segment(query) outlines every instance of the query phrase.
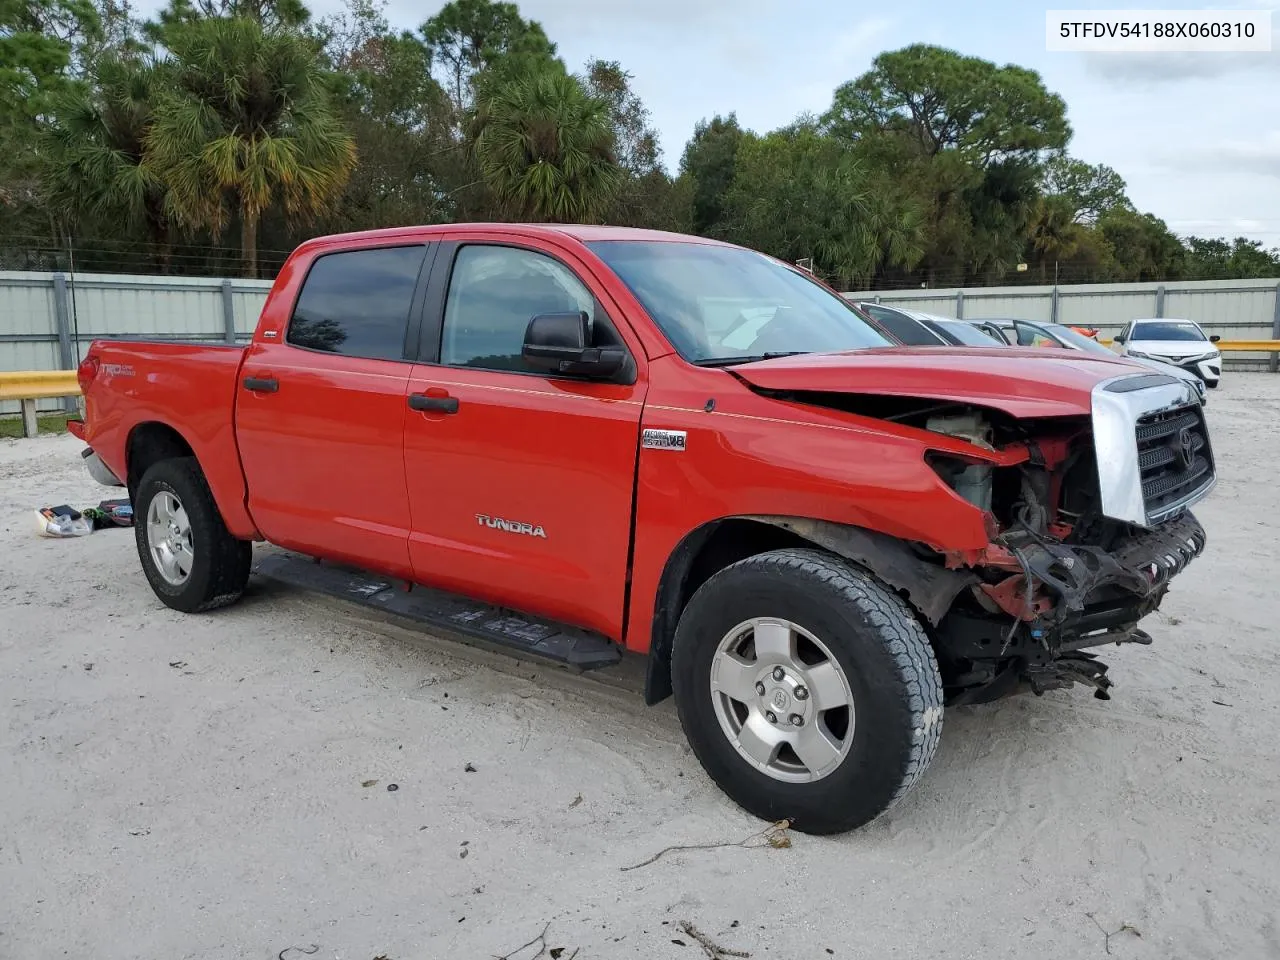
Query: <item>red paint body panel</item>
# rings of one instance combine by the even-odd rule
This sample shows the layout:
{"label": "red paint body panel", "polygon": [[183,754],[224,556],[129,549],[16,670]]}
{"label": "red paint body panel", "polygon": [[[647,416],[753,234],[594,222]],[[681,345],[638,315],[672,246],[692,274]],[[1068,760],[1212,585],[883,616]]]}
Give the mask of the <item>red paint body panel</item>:
{"label": "red paint body panel", "polygon": [[412,364],[332,355],[269,342],[255,342],[246,354],[242,372],[244,377],[275,378],[280,385],[276,393],[256,393],[239,388],[236,406],[236,433],[248,488],[248,509],[265,539],[294,550],[376,568],[405,579],[413,575],[408,553],[410,518],[402,445],[407,411],[406,394]]}
{"label": "red paint body panel", "polygon": [[1091,410],[1090,390],[1100,381],[1127,372],[1125,363],[1087,354],[1084,358],[1047,356],[1040,349],[1028,348],[913,347],[789,357],[736,366],[735,372],[750,383],[767,389],[924,397],[979,404],[998,409],[1017,417],[1087,415]]}
{"label": "red paint body panel", "polygon": [[245,506],[246,487],[236,443],[232,417],[244,348],[198,344],[98,342],[90,346],[90,353],[100,360],[99,372],[85,396],[85,439],[117,477],[127,477],[126,451],[132,430],[145,423],[158,423],[171,427],[184,439],[198,458],[228,529],[236,536],[250,540],[259,534]]}
{"label": "red paint body panel", "polygon": [[[644,384],[633,386],[558,382],[527,375],[424,365],[416,368],[409,387],[412,392],[436,391],[460,401],[456,415],[410,411],[405,430],[404,459],[414,523],[408,546],[416,580],[464,594],[621,638],[634,474]],[[479,516],[537,527],[545,536],[509,532],[486,526]]]}
{"label": "red paint body panel", "polygon": [[[984,515],[946,486],[924,459],[930,449],[1016,464],[1028,455],[1018,446],[987,454],[960,440],[895,423],[762,395],[756,391],[853,393],[934,398],[997,408],[1019,418],[1088,415],[1092,386],[1127,369],[1119,361],[1006,349],[901,348],[785,358],[723,369],[697,368],[681,359],[624,284],[583,243],[609,238],[712,243],[698,238],[604,227],[466,224],[394,229],[311,240],[297,249],[276,278],[249,351],[194,345],[96,342],[100,371],[86,392],[86,440],[118,476],[125,476],[128,435],[138,424],[155,421],[173,426],[195,450],[231,532],[338,559],[598,631],[639,652],[649,648],[661,573],[683,539],[710,522],[742,515],[781,515],[850,524],[931,546],[949,556],[977,556],[990,545]],[[347,357],[287,345],[286,324],[308,268],[320,253],[412,242],[505,242],[548,253],[569,266],[600,300],[633,355],[638,372],[634,385],[577,382],[548,376]],[[639,448],[643,428],[687,431],[685,450]],[[458,399],[456,413],[410,410],[412,393]],[[241,385],[243,377],[276,378],[278,391],[256,394]]]}

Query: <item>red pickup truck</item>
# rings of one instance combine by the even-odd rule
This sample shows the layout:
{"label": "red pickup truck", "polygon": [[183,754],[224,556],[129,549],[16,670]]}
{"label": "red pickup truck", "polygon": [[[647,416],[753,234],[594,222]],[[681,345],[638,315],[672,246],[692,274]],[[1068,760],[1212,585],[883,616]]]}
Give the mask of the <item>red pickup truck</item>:
{"label": "red pickup truck", "polygon": [[694,237],[605,227],[490,224],[406,228],[319,238],[299,246],[277,277],[249,346],[96,341],[79,370],[88,412],[75,426],[92,474],[133,497],[140,564],[160,601],[184,612],[206,611],[236,601],[248,583],[255,540],[284,547],[259,562],[263,572],[585,668],[614,664],[624,649],[647,657],[647,702],[674,694],[681,723],[706,772],[747,811],[812,832],[840,832],[868,822],[906,792],[932,760],[947,706],[1084,683],[1107,699],[1107,669],[1088,649],[1151,639],[1137,624],[1160,605],[1172,577],[1204,549],[1205,533],[1188,508],[1211,490],[1216,473],[1203,410],[1187,385],[1122,360],[1024,350],[896,346],[871,319],[804,271],[743,248]]}

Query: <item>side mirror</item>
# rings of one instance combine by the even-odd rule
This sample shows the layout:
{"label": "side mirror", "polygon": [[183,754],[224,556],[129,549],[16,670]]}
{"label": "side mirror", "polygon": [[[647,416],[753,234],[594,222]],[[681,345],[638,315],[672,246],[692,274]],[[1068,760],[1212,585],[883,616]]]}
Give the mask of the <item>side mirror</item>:
{"label": "side mirror", "polygon": [[1123,333],[1118,333],[1113,339],[1113,343],[1118,344],[1122,344],[1126,342],[1126,339]]}
{"label": "side mirror", "polygon": [[1218,343],[1221,339],[1220,335],[1213,334],[1209,336],[1209,340],[1213,343]]}
{"label": "side mirror", "polygon": [[588,313],[580,311],[537,315],[532,318],[527,328],[522,349],[522,357],[528,365],[536,369],[562,375],[607,379],[617,374],[624,366],[626,355],[622,349],[611,347],[602,348],[588,346],[590,327]]}

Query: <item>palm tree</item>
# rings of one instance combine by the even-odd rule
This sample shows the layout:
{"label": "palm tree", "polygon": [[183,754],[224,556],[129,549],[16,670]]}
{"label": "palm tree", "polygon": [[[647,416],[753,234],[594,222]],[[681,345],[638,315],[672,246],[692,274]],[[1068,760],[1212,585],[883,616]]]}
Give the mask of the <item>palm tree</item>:
{"label": "palm tree", "polygon": [[624,179],[615,154],[614,132],[607,102],[588,94],[580,82],[556,62],[546,62],[502,82],[484,86],[474,122],[474,154],[483,179],[511,216],[541,222],[598,222],[612,202]]}
{"label": "palm tree", "polygon": [[172,247],[171,225],[165,210],[164,184],[143,161],[145,142],[152,123],[153,65],[108,56],[94,64],[92,87],[71,92],[58,103],[57,122],[49,127],[45,140],[50,162],[46,165],[46,184],[53,209],[71,219],[86,215],[113,226],[143,227],[155,253],[156,266],[166,273]]}
{"label": "palm tree", "polygon": [[240,222],[242,258],[247,276],[257,276],[257,229],[263,213],[277,201],[290,218],[309,220],[333,206],[355,164],[355,146],[331,105],[314,44],[302,35],[243,18],[222,18],[175,24],[165,34],[171,58],[161,66],[171,80],[155,102],[154,122],[146,140],[147,154],[144,164],[167,185],[166,208],[187,229],[208,229],[218,236],[235,212]]}

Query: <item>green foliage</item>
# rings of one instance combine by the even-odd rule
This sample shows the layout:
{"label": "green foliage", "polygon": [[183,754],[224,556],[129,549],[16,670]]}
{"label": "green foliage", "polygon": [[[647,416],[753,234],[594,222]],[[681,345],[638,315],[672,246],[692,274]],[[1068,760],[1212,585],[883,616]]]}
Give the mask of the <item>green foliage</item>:
{"label": "green foliage", "polygon": [[1045,166],[1041,188],[1047,196],[1061,197],[1071,211],[1070,218],[1074,222],[1093,225],[1103,215],[1113,210],[1132,210],[1132,205],[1127,196],[1125,181],[1115,170],[1103,164],[1094,166],[1063,154],[1052,157]]}
{"label": "green foliage", "polygon": [[1205,239],[1192,236],[1186,242],[1185,260],[1187,273],[1199,279],[1272,278],[1280,276],[1280,249],[1265,250],[1260,242],[1237,236],[1231,243],[1221,239]]}
{"label": "green foliage", "polygon": [[390,25],[384,0],[346,0],[338,13],[315,20],[303,0],[171,0],[146,24],[133,18],[127,0],[0,0],[0,266],[66,268],[70,237],[82,269],[227,272],[229,255],[249,272],[278,263],[307,234],[468,219],[603,222],[716,236],[810,265],[827,280],[856,287],[1277,276],[1280,254],[1247,239],[1178,239],[1159,218],[1135,210],[1118,171],[1071,157],[1065,106],[1035,72],[921,44],[881,53],[866,72],[835,89],[829,111],[770,132],[746,131],[732,112],[698,122],[671,177],[649,114],[623,64],[603,57],[571,74],[544,29],[510,1],[452,0],[412,32]]}
{"label": "green foliage", "polygon": [[420,30],[445,88],[460,114],[474,104],[481,73],[492,72],[492,80],[509,79],[537,66],[538,62],[554,58],[556,49],[537,22],[523,20],[516,4],[489,0],[452,0],[433,17],[423,23]]}
{"label": "green foliage", "polygon": [[43,135],[51,161],[45,170],[48,201],[68,223],[78,227],[96,224],[141,228],[157,247],[157,265],[164,271],[171,240],[163,182],[143,159],[153,120],[153,99],[157,73],[154,65],[105,56],[94,64],[89,85],[63,94],[58,105],[57,120]]}
{"label": "green foliage", "polygon": [[694,232],[701,234],[713,232],[723,217],[725,197],[734,179],[737,153],[744,134],[735,115],[731,113],[726,117],[716,116],[710,121],[700,121],[695,127],[694,133],[683,154],[680,166],[681,177],[687,177],[692,182],[691,225]]}
{"label": "green foliage", "polygon": [[476,112],[474,148],[478,166],[505,213],[514,218],[543,222],[598,222],[614,200],[624,175],[615,155],[615,137],[608,102],[590,94],[578,79],[551,62],[512,78],[486,87]]}
{"label": "green foliage", "polygon": [[876,56],[871,70],[855,81],[840,86],[824,119],[832,135],[852,141],[879,134],[901,143],[908,152],[929,157],[950,149],[960,152],[967,161],[983,167],[1012,160],[1033,161],[1044,151],[1063,149],[1070,136],[1063,99],[1047,91],[1036,72],[1012,65],[1002,67],[940,47],[918,44]]}
{"label": "green foliage", "polygon": [[144,165],[166,184],[165,211],[186,229],[207,229],[217,237],[235,214],[241,223],[243,263],[250,277],[257,271],[256,238],[260,218],[274,205],[287,216],[306,221],[330,207],[339,195],[355,163],[355,144],[332,109],[313,43],[300,35],[244,18],[198,20],[169,28],[165,37],[172,58],[160,65],[164,81],[155,100],[153,124],[147,134]]}

